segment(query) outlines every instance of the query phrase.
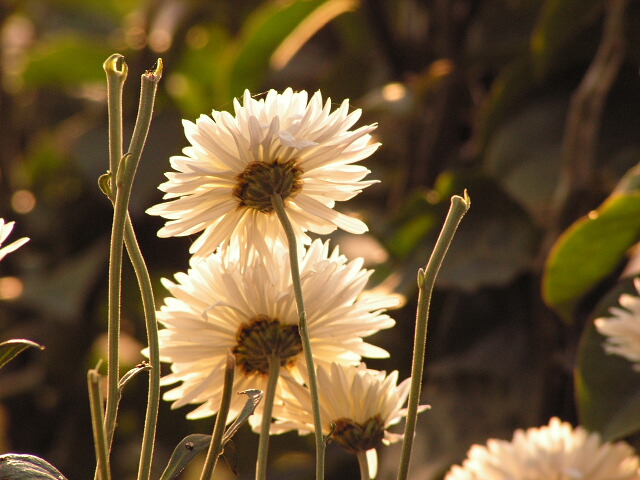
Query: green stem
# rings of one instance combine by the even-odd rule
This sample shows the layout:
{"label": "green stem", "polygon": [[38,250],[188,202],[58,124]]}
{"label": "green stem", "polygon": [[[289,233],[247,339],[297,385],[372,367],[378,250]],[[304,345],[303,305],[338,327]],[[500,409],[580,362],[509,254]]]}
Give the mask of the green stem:
{"label": "green stem", "polygon": [[370,480],[370,475],[368,463],[365,450],[359,450],[356,455],[358,460],[360,472],[361,480]]}
{"label": "green stem", "polygon": [[[107,75],[108,97],[109,125],[109,169],[112,174],[115,175],[119,162],[123,155],[122,99],[123,87],[127,77],[128,71],[128,66],[123,60],[123,56],[119,54],[113,54],[104,62],[103,67]],[[112,195],[111,199],[115,199],[115,183],[113,176],[110,183]]]}
{"label": "green stem", "polygon": [[451,200],[451,205],[443,227],[427,265],[425,269],[420,269],[418,273],[418,281],[419,293],[414,342],[412,374],[405,429],[403,441],[400,465],[397,480],[406,480],[408,473],[413,442],[416,428],[418,408],[420,397],[423,374],[427,335],[429,308],[434,285],[439,270],[457,228],[461,220],[470,206],[470,200],[465,191],[464,198],[454,195]]}
{"label": "green stem", "polygon": [[[121,281],[123,246],[126,225],[128,217],[128,206],[134,178],[148,131],[151,119],[156,90],[162,73],[162,62],[159,58],[156,70],[147,72],[142,75],[140,105],[129,153],[122,157],[116,169],[112,171],[112,185],[115,178],[115,188],[114,213],[110,248],[109,271],[109,308],[107,402],[105,414],[105,427],[109,449],[112,442],[115,428],[119,398],[119,350]],[[109,111],[109,121],[117,124],[121,115],[121,102],[110,101],[109,105],[115,109]],[[111,148],[118,148],[118,141],[111,142]],[[151,424],[155,435],[155,418]],[[112,151],[112,155],[119,153]],[[149,442],[153,443],[153,436]]]}
{"label": "green stem", "polygon": [[279,194],[272,194],[271,201],[273,206],[284,229],[288,242],[289,255],[293,287],[299,316],[299,330],[308,372],[309,389],[311,395],[314,425],[314,431],[316,450],[316,480],[324,480],[324,466],[325,444],[322,432],[322,422],[320,410],[316,371],[314,363],[308,329],[306,312],[304,302],[299,268],[297,242],[292,225],[286,213],[283,201]]}
{"label": "green stem", "polygon": [[235,362],[235,357],[228,351],[223,387],[222,400],[217,414],[213,432],[212,439],[201,475],[201,480],[209,480],[213,478],[213,474],[218,459],[223,449],[222,440],[230,407],[233,388],[233,383],[236,363]]}
{"label": "green stem", "polygon": [[256,480],[266,480],[267,461],[268,457],[270,430],[272,419],[272,414],[275,395],[279,377],[280,365],[280,360],[279,356],[273,355],[268,356],[269,365],[268,382],[265,395],[258,449],[256,472]]}
{"label": "green stem", "polygon": [[108,449],[105,428],[104,430],[103,407],[103,401],[100,389],[100,374],[95,370],[89,370],[87,376],[89,395],[92,424],[97,463],[97,476],[98,480],[110,480],[110,469]]}
{"label": "green stem", "polygon": [[127,216],[125,227],[125,245],[135,272],[141,292],[144,311],[149,353],[149,364],[151,368],[149,375],[149,385],[147,406],[138,475],[138,480],[149,480],[154,447],[154,443],[160,399],[160,358],[158,332],[153,291],[151,281],[145,261],[140,250],[132,224],[129,216]]}

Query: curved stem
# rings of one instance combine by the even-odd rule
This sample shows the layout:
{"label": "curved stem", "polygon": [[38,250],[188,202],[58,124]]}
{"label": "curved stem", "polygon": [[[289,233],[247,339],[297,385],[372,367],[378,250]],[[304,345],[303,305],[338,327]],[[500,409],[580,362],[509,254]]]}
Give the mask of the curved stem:
{"label": "curved stem", "polygon": [[314,431],[316,450],[316,480],[324,480],[324,461],[325,443],[322,432],[322,424],[319,401],[316,371],[309,337],[306,313],[304,302],[299,268],[297,242],[292,225],[286,213],[283,201],[279,194],[272,194],[271,201],[273,206],[285,231],[287,237],[292,279],[299,317],[299,330],[308,371],[309,390],[311,395],[314,424]]}
{"label": "curved stem", "polygon": [[417,421],[418,408],[422,383],[426,345],[429,308],[432,294],[437,275],[456,230],[462,218],[470,206],[470,200],[465,191],[464,198],[457,196],[452,197],[450,208],[443,227],[427,265],[425,269],[420,269],[418,273],[418,281],[419,293],[414,342],[412,373],[405,429],[403,441],[400,465],[397,480],[406,480],[408,473],[413,442]]}
{"label": "curved stem", "polygon": [[235,357],[228,351],[223,387],[221,404],[217,414],[213,432],[212,439],[201,475],[200,480],[211,480],[219,456],[223,449],[222,441],[228,414],[230,408],[236,362],[235,364]]}
{"label": "curved stem", "polygon": [[145,261],[140,250],[132,224],[129,216],[127,215],[125,226],[125,235],[124,240],[127,251],[135,272],[140,289],[143,305],[149,353],[149,362],[151,369],[149,375],[149,385],[147,406],[139,466],[138,479],[148,480],[150,475],[160,398],[160,375],[161,371],[160,362],[159,343],[154,298],[151,281]]}
{"label": "curved stem", "polygon": [[[115,186],[115,199],[113,190],[110,197],[114,203],[114,211],[109,260],[109,310],[107,403],[105,413],[105,430],[109,449],[113,439],[120,396],[119,385],[119,350],[121,281],[123,246],[126,227],[130,222],[128,214],[128,207],[133,181],[150,125],[157,86],[162,74],[162,62],[159,58],[156,70],[142,74],[140,106],[129,153],[121,158],[116,170],[112,171],[111,184]],[[143,477],[148,478],[149,474],[157,414],[157,407],[150,406],[147,413],[149,425],[145,424],[145,441],[140,463],[146,465]],[[120,102],[110,101],[108,105],[116,110],[109,110],[109,121],[114,123],[113,133],[120,135],[120,141],[110,140],[111,156],[116,156],[118,148],[122,148],[121,131],[116,127],[121,120],[121,98]],[[159,362],[158,361],[150,383],[150,390],[158,390],[154,395],[159,399],[159,387],[155,387],[156,375],[159,375]],[[154,311],[153,300],[143,290],[146,314],[150,310]],[[136,250],[135,236],[131,227],[127,236],[131,247],[130,254]],[[136,260],[136,265],[142,270],[136,272],[148,277],[144,264]],[[105,67],[109,77],[110,70]]]}
{"label": "curved stem", "polygon": [[266,474],[269,444],[270,430],[272,419],[272,414],[277,384],[278,383],[280,366],[280,357],[273,355],[268,356],[269,365],[268,382],[265,395],[258,449],[258,453],[256,471],[256,480],[266,480]]}

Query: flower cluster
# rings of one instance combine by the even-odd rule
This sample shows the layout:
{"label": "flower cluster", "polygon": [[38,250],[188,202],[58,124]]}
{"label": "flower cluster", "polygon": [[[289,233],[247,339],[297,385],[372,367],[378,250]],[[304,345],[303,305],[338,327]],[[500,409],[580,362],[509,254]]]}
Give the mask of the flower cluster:
{"label": "flower cluster", "polygon": [[547,426],[516,431],[511,442],[493,439],[488,441],[486,446],[474,445],[469,451],[466,459],[461,466],[454,466],[446,475],[445,480],[572,480],[576,479],[589,480],[640,480],[639,467],[640,463],[631,446],[623,442],[612,443],[608,442],[602,443],[598,434],[588,432],[580,427],[573,429],[571,425],[556,418],[552,418]]}
{"label": "flower cluster", "polygon": [[[372,272],[363,268],[363,259],[348,260],[337,248],[330,251],[328,242],[312,241],[307,233],[327,234],[339,228],[352,233],[363,233],[368,229],[362,221],[333,210],[336,202],[350,199],[376,181],[362,180],[370,171],[357,163],[378,149],[371,136],[375,124],[350,130],[362,114],[360,110],[350,111],[346,100],[333,112],[329,98],[324,103],[319,92],[308,99],[307,93],[288,90],[280,94],[270,90],[263,99],[255,99],[246,91],[242,103],[234,102],[235,114],[214,111],[211,116],[202,115],[195,123],[183,122],[191,146],[170,160],[175,171],[166,174],[168,181],[160,186],[166,202],[148,209],[148,213],[165,217],[168,221],[158,234],[162,237],[201,234],[191,247],[192,259],[188,273],[176,273],[175,281],[163,280],[171,295],[159,311],[161,360],[171,363],[172,373],[162,379],[165,385],[179,384],[163,395],[175,408],[190,404],[200,405],[188,414],[191,419],[213,415],[219,410],[227,352],[232,352],[236,360],[234,390],[269,389],[270,362],[278,362],[279,372],[274,394],[275,406],[270,434],[293,429],[305,434],[313,430],[308,379],[289,255],[289,242],[277,201],[281,201],[297,243],[301,290],[306,306],[308,336],[318,376],[323,428],[336,423],[333,439],[351,452],[367,452],[371,470],[375,471],[375,447],[402,437],[386,430],[407,414],[403,407],[409,390],[407,380],[397,386],[398,374],[373,371],[360,364],[362,357],[381,358],[389,353],[363,340],[395,323],[384,311],[397,305],[397,297],[385,294],[361,295]],[[256,430],[261,430],[263,411],[261,404],[249,421]],[[242,398],[236,398],[231,405],[229,422],[240,412]]]}
{"label": "flower cluster", "polygon": [[280,95],[271,89],[263,99],[256,100],[246,90],[242,105],[234,100],[235,117],[227,112],[213,111],[211,117],[203,114],[195,123],[184,121],[185,134],[192,145],[183,150],[184,156],[171,157],[171,165],[177,172],[167,173],[168,181],[160,186],[168,202],[149,208],[148,213],[165,217],[170,221],[158,232],[161,237],[189,235],[202,232],[191,248],[191,253],[202,257],[214,251],[226,240],[235,239],[239,244],[260,247],[263,255],[269,255],[268,244],[276,238],[286,244],[283,228],[273,210],[270,195],[277,194],[282,197],[297,237],[304,244],[311,243],[306,231],[325,235],[339,228],[352,233],[362,233],[368,230],[364,222],[332,210],[336,202],[350,199],[376,181],[362,181],[369,172],[365,167],[353,164],[372,154],[379,146],[370,140],[375,124],[349,131],[359,118],[362,110],[350,112],[347,99],[332,113],[330,98],[323,104],[320,91],[309,100],[306,92],[295,92],[288,89]]}

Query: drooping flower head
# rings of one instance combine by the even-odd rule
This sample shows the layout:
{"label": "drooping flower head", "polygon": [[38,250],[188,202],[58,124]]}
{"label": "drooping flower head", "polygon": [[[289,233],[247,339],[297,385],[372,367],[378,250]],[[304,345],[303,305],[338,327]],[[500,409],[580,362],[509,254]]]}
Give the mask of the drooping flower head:
{"label": "drooping flower head", "polygon": [[[595,319],[595,324],[599,333],[607,337],[604,347],[607,353],[620,355],[626,358],[634,364],[633,369],[640,371],[640,297],[628,294],[624,294],[619,297],[619,302],[622,308],[618,307],[614,307],[610,308],[611,317]],[[640,294],[640,279],[636,278],[634,281],[635,288]]]}
{"label": "drooping flower head", "polygon": [[[374,478],[377,470],[377,458],[376,449],[381,443],[389,444],[402,439],[402,435],[388,431],[388,427],[398,423],[406,414],[405,403],[410,389],[410,378],[397,385],[398,372],[394,371],[388,375],[383,371],[367,369],[363,363],[358,366],[347,366],[334,363],[330,365],[318,364],[317,375],[320,407],[324,435],[331,433],[331,423],[336,424],[331,438],[351,453],[366,452],[370,477]],[[314,431],[314,425],[310,392],[306,387],[291,379],[287,379],[283,403],[274,407],[274,416],[277,420],[270,430],[274,433],[280,433],[291,430],[298,430],[302,435]],[[421,410],[429,407],[422,405]]]}
{"label": "drooping flower head", "polygon": [[589,432],[580,427],[574,428],[568,423],[552,418],[547,426],[515,431],[512,441],[490,439],[485,446],[475,445],[470,449],[462,466],[453,466],[444,480],[625,480],[640,480],[639,460],[631,446],[623,442],[612,443],[608,442],[602,443],[598,434]]}
{"label": "drooping flower head", "polygon": [[[194,260],[188,273],[177,273],[177,283],[163,280],[171,295],[158,313],[158,320],[166,327],[160,331],[160,352],[162,361],[171,362],[172,373],[163,379],[164,384],[182,383],[165,394],[164,399],[174,401],[174,408],[189,404],[203,404],[187,415],[193,419],[215,414],[220,404],[227,351],[231,350],[237,360],[234,391],[253,389],[265,390],[268,376],[268,355],[278,355],[282,373],[301,379],[305,362],[298,330],[298,317],[290,272],[287,249],[277,241],[270,256],[244,256],[235,248],[222,247],[219,251],[202,260]],[[300,264],[303,294],[306,300],[309,336],[314,357],[317,361],[336,361],[346,364],[358,364],[362,357],[388,357],[387,352],[363,341],[363,337],[394,325],[394,321],[384,313],[384,309],[395,306],[398,300],[390,296],[358,298],[372,272],[362,269],[362,259],[349,261],[335,249],[330,255],[328,244],[315,240],[301,259]],[[234,396],[229,419],[233,419],[240,410],[244,400]],[[250,419],[252,424],[260,423],[261,405]]]}
{"label": "drooping flower head", "polygon": [[[29,241],[30,238],[24,237],[15,241],[10,244],[0,248],[0,261],[8,254],[16,250]],[[0,217],[0,247],[8,237],[13,229],[15,222],[12,221],[7,223],[6,224],[4,219]]]}
{"label": "drooping flower head", "polygon": [[351,233],[362,233],[368,230],[363,222],[333,210],[336,201],[348,200],[376,181],[361,181],[370,171],[355,163],[371,155],[379,146],[370,140],[375,124],[349,130],[361,116],[361,109],[350,112],[347,99],[332,113],[330,98],[324,104],[319,91],[309,101],[306,91],[296,92],[289,89],[280,94],[271,89],[263,99],[254,99],[246,90],[242,105],[234,100],[235,116],[223,111],[213,111],[212,116],[202,115],[195,123],[184,121],[185,134],[192,145],[183,150],[184,155],[171,157],[171,165],[177,171],[166,174],[168,181],[159,186],[168,201],[150,208],[147,213],[162,216],[169,220],[157,234],[162,237],[189,235],[202,232],[191,248],[190,252],[201,257],[212,252],[225,241],[256,245],[267,255],[268,249],[264,244],[278,238],[286,244],[285,236],[271,202],[271,194],[279,194],[282,198],[298,239],[303,244],[311,243],[306,231],[322,234],[330,233],[338,227]]}

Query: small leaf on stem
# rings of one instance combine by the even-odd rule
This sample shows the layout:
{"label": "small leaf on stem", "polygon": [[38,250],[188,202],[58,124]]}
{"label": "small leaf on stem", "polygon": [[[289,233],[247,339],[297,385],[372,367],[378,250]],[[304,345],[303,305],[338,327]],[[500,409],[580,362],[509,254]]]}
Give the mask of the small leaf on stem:
{"label": "small leaf on stem", "polygon": [[21,339],[11,339],[0,344],[0,368],[1,368],[23,351],[30,347],[38,348],[43,351],[45,347],[29,340]]}

